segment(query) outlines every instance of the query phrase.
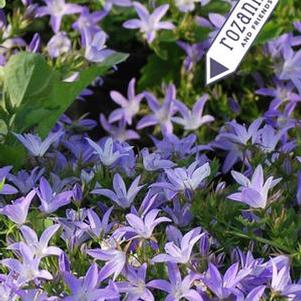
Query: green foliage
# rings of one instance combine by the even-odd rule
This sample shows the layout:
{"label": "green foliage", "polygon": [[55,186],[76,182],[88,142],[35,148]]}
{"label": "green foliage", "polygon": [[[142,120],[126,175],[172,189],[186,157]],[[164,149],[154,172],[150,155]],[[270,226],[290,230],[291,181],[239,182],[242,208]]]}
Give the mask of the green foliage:
{"label": "green foliage", "polygon": [[[64,82],[61,77],[60,73],[50,67],[41,55],[26,52],[22,52],[11,57],[4,69],[4,99],[2,103],[2,108],[0,112],[0,117],[6,124],[9,131],[13,131],[19,133],[25,132],[35,127],[37,134],[44,138],[54,126],[58,118],[63,114],[84,88],[88,86],[96,77],[104,75],[107,72],[115,65],[122,62],[127,58],[127,54],[119,53],[115,53],[100,64],[91,66],[80,72],[77,80],[73,82]],[[15,156],[18,156],[20,149],[16,149],[12,137],[7,137],[6,144],[0,145],[0,154],[2,162],[5,158],[6,164],[15,160]]]}

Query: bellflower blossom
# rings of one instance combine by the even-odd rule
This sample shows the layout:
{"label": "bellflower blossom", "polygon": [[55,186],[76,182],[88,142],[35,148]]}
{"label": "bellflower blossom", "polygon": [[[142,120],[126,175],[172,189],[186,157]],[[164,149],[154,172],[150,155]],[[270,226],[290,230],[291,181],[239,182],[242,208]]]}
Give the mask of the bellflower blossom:
{"label": "bellflower blossom", "polygon": [[68,37],[66,32],[58,32],[50,39],[47,45],[47,50],[51,58],[56,58],[60,56],[65,53],[68,53],[71,49],[71,42],[69,38]]}
{"label": "bellflower blossom", "polygon": [[60,193],[58,193],[54,192],[48,181],[43,177],[40,180],[39,189],[37,190],[37,194],[40,200],[41,204],[39,208],[43,213],[49,214],[54,212],[60,208],[70,203],[72,198],[73,194],[72,190],[64,191]]}
{"label": "bellflower blossom", "polygon": [[189,110],[185,104],[179,101],[176,101],[176,108],[177,106],[179,113],[183,116],[181,117],[172,117],[172,121],[181,125],[182,125],[185,130],[196,130],[201,126],[204,124],[214,121],[214,117],[210,115],[204,115],[203,117],[203,113],[204,107],[207,101],[209,96],[206,94],[200,98],[194,105],[192,111]]}
{"label": "bellflower blossom", "polygon": [[152,293],[148,288],[148,284],[145,283],[146,273],[147,269],[147,265],[148,264],[144,263],[139,268],[135,269],[131,266],[130,265],[126,267],[125,272],[125,276],[128,281],[120,281],[116,283],[116,285],[121,293],[126,293],[128,297],[129,300],[134,301],[142,300],[143,301],[155,301],[154,297]]}
{"label": "bellflower blossom", "polygon": [[166,13],[170,6],[167,4],[162,5],[155,9],[151,15],[146,7],[141,4],[137,2],[133,2],[133,5],[140,19],[132,19],[127,21],[122,25],[126,28],[131,29],[140,29],[147,41],[150,45],[154,40],[156,36],[157,31],[162,29],[171,30],[176,27],[170,22],[166,21],[160,21]]}
{"label": "bellflower blossom", "polygon": [[89,30],[85,30],[84,32],[86,44],[85,53],[85,57],[88,61],[96,63],[98,63],[102,62],[107,58],[112,55],[115,51],[107,48],[105,44],[106,43],[107,35],[102,31],[100,31],[92,35],[92,34]]}
{"label": "bellflower blossom", "polygon": [[83,8],[79,5],[70,3],[66,3],[65,0],[44,0],[45,6],[38,7],[36,11],[36,17],[42,17],[46,15],[50,15],[50,23],[52,28],[55,33],[59,32],[62,19],[64,15],[71,15],[76,14],[81,12]]}
{"label": "bellflower blossom", "polygon": [[10,220],[19,225],[21,225],[25,223],[27,218],[29,207],[36,193],[36,191],[32,190],[32,191],[28,193],[26,197],[22,197],[12,202],[12,204],[4,206],[3,208],[0,208],[0,214],[6,215]]}
{"label": "bellflower blossom", "polygon": [[163,159],[160,153],[151,153],[150,155],[148,148],[143,148],[140,153],[141,153],[143,160],[143,165],[146,171],[154,171],[162,169],[167,169],[172,168],[177,165],[173,162],[169,160]]}
{"label": "bellflower blossom", "polygon": [[162,105],[154,95],[148,92],[144,93],[145,98],[147,99],[148,105],[153,114],[144,116],[137,124],[137,129],[142,129],[146,127],[153,126],[157,124],[161,126],[161,130],[164,134],[168,133],[172,133],[173,127],[171,120],[172,116],[176,113],[177,110],[175,106],[176,90],[174,85],[170,84],[166,89],[165,99]]}
{"label": "bellflower blossom", "polygon": [[72,28],[78,31],[81,35],[81,42],[83,47],[86,47],[86,38],[85,31],[87,31],[93,36],[98,32],[102,31],[100,25],[99,27],[99,22],[105,17],[105,13],[102,11],[89,12],[89,10],[87,7],[83,7],[83,8],[80,15],[77,20],[77,21],[72,24]]}
{"label": "bellflower blossom", "polygon": [[181,168],[169,169],[165,170],[166,175],[169,181],[170,182],[160,182],[152,184],[151,187],[156,187],[165,188],[176,194],[180,192],[185,194],[187,198],[191,199],[191,195],[199,186],[203,180],[209,176],[211,172],[209,163],[206,163],[199,167],[198,166],[199,162],[195,161],[187,168]]}
{"label": "bellflower blossom", "polygon": [[195,3],[199,3],[202,1],[200,0],[175,0],[175,4],[180,11],[185,13],[193,11],[195,8]]}
{"label": "bellflower blossom", "polygon": [[21,256],[22,257],[20,261],[16,259],[12,258],[7,258],[0,261],[1,264],[5,266],[11,271],[15,272],[18,276],[17,283],[21,285],[38,278],[49,280],[53,279],[52,275],[48,271],[39,269],[40,262],[40,258],[36,258],[30,249],[25,243],[21,242],[19,247],[19,251]]}
{"label": "bellflower blossom", "polygon": [[31,155],[37,157],[43,157],[44,155],[52,144],[56,142],[63,134],[62,130],[54,133],[50,133],[44,141],[41,140],[41,138],[35,135],[31,134],[14,134],[19,141],[27,148]]}
{"label": "bellflower blossom", "polygon": [[269,177],[264,183],[264,177],[262,165],[258,165],[254,171],[251,180],[239,172],[233,171],[231,173],[236,182],[242,186],[239,189],[240,192],[234,193],[228,196],[229,199],[247,204],[248,205],[253,208],[260,208],[264,209],[268,204],[268,194],[269,190],[276,186],[281,180],[280,178],[274,180],[274,177]]}
{"label": "bellflower blossom", "polygon": [[279,79],[282,80],[290,80],[293,82],[299,93],[301,96],[301,50],[295,52],[291,49],[285,53],[284,56],[284,61],[283,63],[277,71]]}
{"label": "bellflower blossom", "polygon": [[9,184],[5,184],[5,179],[7,178],[9,179],[11,175],[9,173],[12,167],[11,166],[8,166],[0,168],[0,195],[8,195],[15,194],[19,191],[16,188]]}
{"label": "bellflower blossom", "polygon": [[112,8],[114,6],[112,5],[124,7],[128,7],[132,6],[132,1],[130,0],[105,0],[104,7],[104,12],[108,13]]}
{"label": "bellflower blossom", "polygon": [[247,164],[250,153],[244,149],[249,144],[255,144],[257,139],[258,131],[262,123],[262,118],[258,118],[250,124],[248,128],[244,125],[239,124],[235,121],[229,122],[221,131],[212,144],[212,146],[228,151],[228,152],[223,164],[222,170],[225,174],[231,169],[234,164],[241,160],[242,161]]}
{"label": "bellflower blossom", "polygon": [[115,122],[124,118],[127,124],[131,125],[133,117],[138,113],[140,105],[140,103],[144,96],[142,93],[136,95],[135,90],[135,83],[136,81],[134,77],[129,83],[127,93],[127,97],[126,99],[123,95],[116,91],[111,91],[110,94],[111,97],[114,102],[121,106],[121,108],[115,110],[110,114],[109,121],[110,123]]}
{"label": "bellflower blossom", "polygon": [[111,138],[112,138],[118,141],[123,142],[129,140],[135,140],[140,138],[140,136],[135,130],[129,129],[126,128],[126,122],[123,118],[118,122],[117,126],[113,125],[107,121],[107,120],[103,114],[101,114],[100,117],[100,123],[104,130],[110,134]]}
{"label": "bellflower blossom", "polygon": [[205,53],[205,47],[204,43],[200,43],[190,44],[187,43],[182,41],[178,41],[177,44],[185,51],[187,56],[184,61],[184,67],[187,72],[192,71],[192,70],[202,58]]}
{"label": "bellflower blossom", "polygon": [[152,260],[153,263],[158,262],[167,262],[180,263],[185,264],[189,262],[191,258],[191,254],[194,246],[198,241],[204,234],[205,233],[200,233],[200,227],[198,227],[193,229],[184,235],[181,240],[179,244],[178,246],[178,244],[174,242],[170,242],[166,243],[164,248],[166,253],[167,254],[160,254],[155,256]]}
{"label": "bellflower blossom", "polygon": [[237,287],[241,280],[243,280],[251,271],[251,269],[243,269],[239,270],[239,265],[236,263],[230,266],[223,276],[220,273],[214,264],[210,263],[206,274],[202,279],[205,284],[212,292],[215,295],[221,300],[226,299],[232,296],[238,298],[235,300],[243,300],[243,295],[241,291]]}
{"label": "bellflower blossom", "polygon": [[107,249],[91,249],[86,251],[88,255],[89,255],[97,260],[105,261],[106,262],[99,273],[99,281],[101,281],[107,278],[112,275],[113,275],[113,279],[114,281],[117,277],[123,270],[126,264],[127,258],[126,253],[123,251],[113,248],[109,248]]}
{"label": "bellflower blossom", "polygon": [[154,228],[158,225],[164,222],[171,222],[170,218],[162,217],[157,218],[158,213],[159,215],[160,210],[156,209],[152,209],[142,218],[136,215],[131,213],[126,215],[126,219],[129,225],[121,229],[121,231],[125,231],[129,233],[133,233],[135,237],[131,237],[131,239],[135,238],[139,238],[150,239],[152,236]]}
{"label": "bellflower blossom", "polygon": [[128,190],[127,189],[124,181],[120,175],[120,174],[116,173],[114,176],[113,181],[113,187],[114,191],[113,191],[109,189],[102,188],[98,188],[94,189],[91,193],[105,196],[112,200],[113,202],[117,203],[120,207],[125,208],[129,208],[133,202],[136,196],[143,187],[144,185],[139,186],[139,183],[141,176],[136,177],[135,179],[130,186]]}
{"label": "bellflower blossom", "polygon": [[182,300],[184,298],[190,301],[203,301],[203,299],[199,293],[194,289],[192,288],[194,281],[198,279],[197,275],[191,272],[186,276],[182,279],[180,271],[177,265],[173,263],[167,263],[168,270],[168,274],[170,282],[166,280],[156,279],[149,282],[148,286],[164,291],[168,294],[165,300],[169,300],[178,301]]}
{"label": "bellflower blossom", "polygon": [[[60,225],[54,225],[49,227],[44,231],[39,240],[35,231],[29,227],[24,224],[20,229],[25,243],[30,249],[33,255],[37,258],[43,259],[41,258],[48,256],[60,256],[63,252],[60,248],[53,246],[48,246],[49,241],[53,237],[60,227]],[[8,249],[13,250],[20,250],[21,246],[24,242],[18,242],[12,244],[8,246]]]}
{"label": "bellflower blossom", "polygon": [[124,156],[125,156],[125,154],[121,154],[119,150],[115,151],[113,150],[114,146],[114,143],[112,138],[107,138],[103,146],[104,147],[102,147],[87,137],[86,139],[90,145],[94,150],[94,153],[98,155],[101,162],[104,166],[111,166],[120,158]]}
{"label": "bellflower blossom", "polygon": [[118,292],[111,287],[99,288],[99,273],[97,263],[93,263],[90,267],[84,277],[76,278],[73,274],[69,273],[65,273],[63,277],[67,285],[71,291],[71,295],[66,297],[61,300],[65,301],[81,301],[83,300],[87,301],[106,300],[116,298],[120,297],[119,296]]}

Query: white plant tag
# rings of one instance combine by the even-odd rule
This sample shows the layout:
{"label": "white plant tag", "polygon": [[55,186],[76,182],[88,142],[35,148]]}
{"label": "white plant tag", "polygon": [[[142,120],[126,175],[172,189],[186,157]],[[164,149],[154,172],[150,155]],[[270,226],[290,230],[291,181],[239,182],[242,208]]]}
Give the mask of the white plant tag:
{"label": "white plant tag", "polygon": [[272,13],[276,6],[279,0],[239,0],[238,2],[232,10],[228,18],[211,45],[206,55],[206,81],[207,85],[223,78],[235,72],[257,36]]}

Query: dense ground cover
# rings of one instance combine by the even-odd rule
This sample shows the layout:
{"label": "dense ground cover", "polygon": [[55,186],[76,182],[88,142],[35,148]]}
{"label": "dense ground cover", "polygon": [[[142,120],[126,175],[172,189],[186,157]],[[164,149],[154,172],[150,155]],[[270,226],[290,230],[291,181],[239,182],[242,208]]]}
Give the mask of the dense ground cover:
{"label": "dense ground cover", "polygon": [[134,1],[126,0],[46,0],[42,1],[18,0],[1,3],[0,24],[1,105],[0,112],[0,301],[20,301],[185,300],[237,300],[254,301],[301,300],[301,252],[300,235],[301,177],[300,112],[301,90],[301,8],[297,0],[281,1],[274,14],[245,59],[237,74],[215,85],[204,87],[204,55],[235,1],[207,0]]}

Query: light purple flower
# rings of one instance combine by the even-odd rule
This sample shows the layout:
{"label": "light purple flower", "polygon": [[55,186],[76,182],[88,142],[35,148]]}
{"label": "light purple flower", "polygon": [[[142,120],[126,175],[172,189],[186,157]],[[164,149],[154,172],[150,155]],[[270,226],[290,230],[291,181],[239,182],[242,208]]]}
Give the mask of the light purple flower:
{"label": "light purple flower", "polygon": [[133,5],[140,19],[132,19],[127,21],[122,25],[126,28],[131,29],[138,29],[142,32],[144,37],[150,45],[154,41],[157,31],[162,29],[171,30],[175,28],[175,27],[172,23],[167,21],[163,22],[160,21],[166,13],[170,6],[167,4],[162,5],[155,9],[151,15],[146,7],[141,4],[137,2],[133,2]]}
{"label": "light purple flower", "polygon": [[172,117],[172,121],[181,125],[182,125],[185,130],[196,130],[201,126],[204,124],[214,121],[214,117],[210,115],[204,115],[203,117],[203,112],[206,101],[207,102],[209,95],[206,94],[200,98],[194,105],[192,111],[189,110],[185,104],[179,101],[176,102],[176,105],[180,114],[183,116],[181,117]]}
{"label": "light purple flower", "polygon": [[211,171],[209,163],[206,163],[199,167],[198,168],[199,162],[195,161],[187,168],[183,168],[167,169],[165,172],[169,182],[160,182],[152,184],[151,187],[156,187],[165,188],[175,193],[183,193],[191,200],[191,194],[198,188],[202,181],[210,175]]}
{"label": "light purple flower", "polygon": [[105,45],[107,37],[107,35],[102,31],[96,32],[98,33],[92,34],[89,30],[85,30],[84,32],[86,44],[85,53],[85,57],[88,61],[98,63],[102,62],[108,57],[112,55],[115,51],[108,49],[106,45]]}
{"label": "light purple flower", "polygon": [[35,135],[31,134],[14,134],[19,141],[27,148],[31,155],[38,157],[43,157],[44,155],[52,144],[56,142],[63,134],[62,130],[55,133],[50,133],[44,141],[41,140],[41,138]]}
{"label": "light purple flower", "polygon": [[22,257],[20,261],[16,259],[10,258],[5,259],[1,260],[1,264],[5,266],[11,271],[15,272],[18,276],[17,281],[19,285],[21,285],[38,278],[49,280],[53,279],[52,275],[48,271],[39,269],[40,262],[40,258],[35,258],[31,250],[25,243],[21,242],[19,247],[19,251],[21,256]]}
{"label": "light purple flower", "polygon": [[36,11],[36,16],[38,17],[42,17],[46,15],[50,15],[50,23],[52,28],[55,33],[59,32],[62,19],[64,15],[70,15],[74,14],[81,13],[82,9],[82,7],[76,4],[68,3],[65,2],[65,0],[44,0],[46,6],[38,7]]}
{"label": "light purple flower", "polygon": [[154,288],[164,291],[168,293],[165,300],[168,301],[179,301],[184,299],[191,301],[203,301],[203,299],[199,293],[194,289],[192,289],[195,280],[197,280],[197,275],[191,272],[186,276],[182,279],[179,269],[176,264],[172,263],[167,263],[168,270],[168,274],[170,282],[166,280],[157,279],[150,281],[147,285]]}
{"label": "light purple flower", "polygon": [[60,193],[58,193],[54,192],[48,181],[43,177],[40,180],[39,190],[38,188],[37,193],[37,194],[41,202],[39,209],[43,212],[47,214],[53,213],[61,207],[62,207],[70,203],[72,198],[73,194],[72,190],[64,191]]}
{"label": "light purple flower", "polygon": [[[61,225],[54,225],[49,227],[44,231],[39,240],[35,231],[29,227],[24,224],[20,229],[25,243],[30,249],[33,255],[37,258],[42,258],[48,256],[60,256],[63,252],[60,248],[53,246],[48,247],[48,244],[53,235],[57,232]],[[15,250],[19,250],[23,242],[19,242],[8,245],[8,249]]]}
{"label": "light purple flower", "polygon": [[124,156],[125,156],[125,154],[121,154],[118,150],[114,152],[113,147],[114,149],[114,143],[112,138],[107,138],[104,144],[103,148],[99,145],[87,137],[86,139],[90,145],[94,150],[94,153],[98,155],[102,164],[105,166],[111,166],[120,158]]}
{"label": "light purple flower", "polygon": [[135,90],[135,83],[136,81],[134,77],[130,82],[128,86],[127,94],[127,98],[126,99],[123,95],[116,91],[111,91],[110,94],[111,97],[114,102],[121,106],[121,108],[115,110],[110,114],[109,121],[110,123],[118,121],[122,119],[124,119],[125,120],[127,124],[131,125],[133,117],[139,112],[140,103],[144,96],[145,95],[141,93],[136,95]]}
{"label": "light purple flower", "polygon": [[145,263],[135,270],[132,266],[128,265],[126,268],[125,272],[125,276],[128,281],[118,281],[116,284],[118,288],[118,290],[122,293],[126,293],[127,295],[128,300],[135,301],[141,300],[146,301],[155,301],[154,297],[152,293],[148,288],[146,283],[145,282],[147,268],[147,264]]}
{"label": "light purple flower", "polygon": [[21,225],[25,223],[27,218],[29,207],[36,193],[34,190],[30,192],[29,192],[26,197],[22,197],[14,201],[11,205],[7,205],[2,208],[0,208],[0,214],[6,215],[7,217],[15,223],[19,225]]}
{"label": "light purple flower", "polygon": [[171,222],[170,218],[162,217],[157,218],[158,213],[159,215],[160,210],[156,209],[151,209],[145,216],[141,217],[140,217],[135,214],[131,213],[126,215],[126,219],[129,225],[120,230],[125,231],[129,233],[133,233],[134,235],[131,239],[135,238],[139,238],[150,239],[152,236],[155,227],[160,224],[164,222]]}
{"label": "light purple flower", "polygon": [[182,41],[178,41],[177,44],[185,51],[187,56],[184,61],[184,65],[185,69],[187,72],[191,71],[202,58],[205,53],[205,47],[204,43],[200,43],[190,44],[187,43]]}
{"label": "light purple flower", "polygon": [[86,31],[90,32],[91,36],[95,35],[96,33],[101,31],[101,29],[99,25],[99,22],[105,17],[105,13],[102,11],[95,11],[90,13],[88,8],[87,7],[83,7],[83,8],[80,15],[77,20],[77,21],[72,24],[72,28],[80,32],[81,36],[81,42],[83,47],[86,47],[86,42],[85,37],[86,39],[85,31]]}
{"label": "light purple flower", "polygon": [[97,263],[93,263],[90,267],[84,277],[76,278],[73,274],[69,273],[64,273],[64,279],[71,291],[71,295],[66,297],[61,300],[66,301],[81,301],[83,300],[87,301],[106,300],[110,300],[114,298],[118,298],[119,296],[118,292],[111,287],[99,288],[99,273]]}
{"label": "light purple flower", "polygon": [[247,204],[248,205],[253,208],[265,208],[268,204],[268,194],[269,190],[276,186],[281,180],[280,178],[274,180],[274,177],[269,177],[264,183],[264,177],[262,165],[258,165],[254,171],[251,181],[245,176],[239,172],[233,171],[231,173],[236,182],[242,186],[239,189],[240,192],[234,193],[228,196],[229,199]]}
{"label": "light purple flower", "polygon": [[209,262],[209,266],[206,274],[202,279],[205,284],[212,292],[215,295],[220,299],[228,299],[230,296],[238,298],[235,300],[243,300],[243,295],[241,291],[237,287],[240,282],[251,272],[251,269],[243,269],[239,270],[239,265],[236,263],[230,266],[225,273],[224,276],[222,276],[215,265]]}
{"label": "light purple flower", "polygon": [[102,113],[100,116],[100,122],[105,131],[107,131],[113,139],[122,142],[129,140],[135,140],[140,138],[140,135],[135,131],[131,129],[127,129],[126,126],[126,122],[123,118],[119,121],[117,126],[115,126],[108,122],[104,115]]}
{"label": "light purple flower", "polygon": [[6,177],[7,178],[9,179],[11,175],[9,173],[12,167],[10,166],[6,166],[1,168],[0,169],[0,195],[8,195],[15,194],[19,191],[16,188],[9,184],[5,184]]}
{"label": "light purple flower", "polygon": [[191,254],[194,246],[197,242],[204,234],[204,233],[200,234],[200,227],[198,227],[193,229],[187,233],[183,236],[179,245],[174,242],[170,242],[166,243],[164,248],[166,253],[167,254],[161,254],[157,255],[151,260],[153,263],[160,262],[167,262],[180,263],[185,264],[189,262],[191,258]]}
{"label": "light purple flower", "polygon": [[143,148],[140,153],[141,153],[142,156],[144,169],[148,171],[154,171],[162,169],[166,169],[173,168],[176,164],[173,162],[169,160],[163,159],[160,154],[161,153],[151,153],[150,155],[148,148]]}
{"label": "light purple flower", "polygon": [[115,280],[120,273],[121,273],[125,266],[126,265],[127,257],[125,252],[114,248],[110,248],[106,249],[91,249],[86,251],[88,255],[98,260],[104,261],[106,262],[104,266],[102,268],[99,274],[99,281],[101,281],[107,278],[112,275],[113,275],[113,280]]}
{"label": "light purple flower", "polygon": [[153,126],[157,124],[161,126],[161,131],[165,134],[173,132],[173,126],[171,120],[172,116],[176,113],[177,110],[175,106],[176,93],[176,89],[174,85],[170,84],[166,90],[165,98],[163,104],[160,103],[154,95],[148,92],[144,93],[144,95],[147,100],[149,107],[153,113],[145,116],[139,121],[137,125],[137,129],[142,129],[146,127]]}
{"label": "light purple flower", "polygon": [[105,0],[104,9],[104,11],[108,13],[112,8],[114,6],[112,5],[124,7],[128,7],[132,6],[132,1],[130,0]]}
{"label": "light purple flower", "polygon": [[60,56],[65,53],[68,53],[71,49],[71,42],[69,38],[68,37],[66,32],[58,32],[50,39],[47,45],[47,50],[51,58],[56,58]]}
{"label": "light purple flower", "polygon": [[199,3],[202,1],[200,0],[175,0],[175,4],[180,11],[185,13],[193,11],[195,8],[195,3]]}
{"label": "light purple flower", "polygon": [[277,73],[280,80],[290,80],[293,82],[299,93],[301,96],[301,50],[295,52],[291,49],[284,53],[284,60],[283,64],[279,67],[277,67]]}
{"label": "light purple flower", "polygon": [[94,189],[91,193],[105,196],[112,200],[113,202],[117,203],[120,207],[125,208],[129,208],[133,202],[136,196],[143,187],[144,185],[139,186],[139,183],[141,176],[135,177],[137,178],[133,181],[128,190],[127,189],[125,183],[120,175],[121,174],[116,173],[114,176],[113,181],[113,187],[114,191],[113,191],[109,189],[102,188],[98,188]]}

